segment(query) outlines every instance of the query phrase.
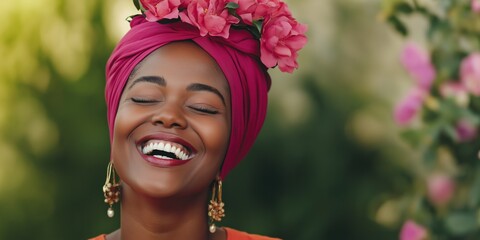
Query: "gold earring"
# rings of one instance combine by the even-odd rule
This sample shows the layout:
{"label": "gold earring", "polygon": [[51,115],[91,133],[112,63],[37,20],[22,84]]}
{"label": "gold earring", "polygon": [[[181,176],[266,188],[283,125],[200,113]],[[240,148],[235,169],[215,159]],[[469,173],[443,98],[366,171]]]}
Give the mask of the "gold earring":
{"label": "gold earring", "polygon": [[216,230],[215,221],[220,222],[221,220],[225,215],[224,204],[222,201],[222,182],[220,177],[217,177],[217,178],[213,185],[212,194],[212,200],[211,198],[210,203],[208,206],[208,214],[210,223],[209,224],[209,231],[213,234]]}
{"label": "gold earring", "polygon": [[116,182],[116,176],[112,161],[110,161],[107,168],[106,180],[104,185],[103,186],[103,191],[105,199],[104,201],[109,205],[109,207],[107,211],[107,216],[111,218],[114,216],[114,211],[112,207],[113,204],[118,202],[119,201],[120,193],[120,184]]}

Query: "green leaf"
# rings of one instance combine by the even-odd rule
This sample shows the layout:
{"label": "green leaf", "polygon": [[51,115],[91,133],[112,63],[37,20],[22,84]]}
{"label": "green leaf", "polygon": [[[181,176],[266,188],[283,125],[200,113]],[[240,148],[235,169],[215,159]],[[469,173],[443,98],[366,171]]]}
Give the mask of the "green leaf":
{"label": "green leaf", "polygon": [[432,141],[436,141],[440,136],[442,132],[444,125],[443,121],[441,119],[434,122],[430,123],[430,125],[427,130],[427,135],[431,137]]}
{"label": "green leaf", "polygon": [[428,17],[432,16],[432,14],[427,8],[419,6],[419,7],[416,8],[416,11],[425,16]]}
{"label": "green leaf", "polygon": [[409,129],[401,132],[401,137],[405,140],[413,147],[418,147],[418,146],[421,142],[423,135],[422,131],[414,130]]}
{"label": "green leaf", "polygon": [[472,208],[476,208],[479,205],[480,201],[480,168],[477,167],[476,175],[472,185],[471,184],[470,190],[471,188],[469,199],[469,203]]}
{"label": "green leaf", "polygon": [[458,139],[458,135],[455,129],[455,128],[450,125],[445,125],[444,127],[444,131],[448,137],[454,141],[457,141]]}
{"label": "green leaf", "polygon": [[473,112],[479,113],[480,111],[480,97],[474,96],[470,96],[470,106],[471,104],[470,108],[471,108]]}
{"label": "green leaf", "polygon": [[403,36],[407,36],[408,34],[408,30],[405,25],[401,22],[399,18],[395,16],[390,16],[387,21]]}
{"label": "green leaf", "polygon": [[445,13],[446,11],[447,13],[447,10],[451,8],[451,7],[454,2],[455,1],[449,0],[440,0],[439,2],[441,7]]}
{"label": "green leaf", "polygon": [[226,4],[225,8],[229,9],[233,9],[234,10],[239,8],[239,5],[238,4],[233,2],[230,2]]}
{"label": "green leaf", "polygon": [[230,15],[234,16],[235,17],[241,21],[242,21],[241,17],[236,13],[236,9],[240,8],[238,4],[233,2],[230,2],[225,5],[225,9],[227,9]]}
{"label": "green leaf", "polygon": [[437,160],[438,153],[437,152],[437,146],[435,145],[431,145],[433,146],[428,147],[423,154],[423,161],[427,167],[432,168],[434,167]]}
{"label": "green leaf", "polygon": [[461,108],[463,109],[460,110],[463,118],[465,118],[472,123],[476,125],[480,124],[480,117],[475,113],[468,109]]}
{"label": "green leaf", "polygon": [[254,26],[255,26],[258,31],[258,33],[261,33],[262,32],[263,24],[263,20],[256,20],[258,21],[253,21]]}
{"label": "green leaf", "polygon": [[133,0],[133,2],[137,10],[141,10],[141,8],[139,0]]}
{"label": "green leaf", "polygon": [[431,41],[435,36],[435,34],[439,35],[438,34],[446,31],[447,29],[448,31],[449,26],[448,22],[443,21],[439,18],[437,16],[433,16],[433,15],[428,18],[429,19],[430,27],[427,31],[427,36]]}
{"label": "green leaf", "polygon": [[395,8],[395,12],[407,14],[411,14],[414,10],[411,5],[405,2],[400,3],[396,4]]}
{"label": "green leaf", "polygon": [[474,212],[458,212],[450,214],[446,219],[445,222],[446,227],[449,231],[451,233],[454,235],[459,236],[464,235],[471,232],[476,230],[477,225],[476,216]]}

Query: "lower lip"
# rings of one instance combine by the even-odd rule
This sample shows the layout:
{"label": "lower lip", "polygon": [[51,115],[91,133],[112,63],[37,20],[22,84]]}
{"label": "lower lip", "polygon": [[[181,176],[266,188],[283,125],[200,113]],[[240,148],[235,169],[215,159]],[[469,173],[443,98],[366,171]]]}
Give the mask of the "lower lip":
{"label": "lower lip", "polygon": [[144,160],[153,165],[157,167],[167,168],[172,167],[179,166],[187,163],[191,160],[176,160],[166,159],[162,159],[147,155],[143,154],[141,154]]}

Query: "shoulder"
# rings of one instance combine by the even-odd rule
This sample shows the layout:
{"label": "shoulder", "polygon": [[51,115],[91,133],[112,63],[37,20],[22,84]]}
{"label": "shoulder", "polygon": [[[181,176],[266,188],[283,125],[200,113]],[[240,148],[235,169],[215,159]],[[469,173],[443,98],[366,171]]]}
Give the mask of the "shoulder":
{"label": "shoulder", "polygon": [[273,238],[259,235],[253,234],[251,234],[237,230],[230,228],[224,227],[225,230],[227,235],[227,240],[281,240],[278,238]]}
{"label": "shoulder", "polygon": [[96,237],[88,239],[89,240],[105,240],[106,239],[106,235],[105,234],[101,234],[103,235],[100,235]]}

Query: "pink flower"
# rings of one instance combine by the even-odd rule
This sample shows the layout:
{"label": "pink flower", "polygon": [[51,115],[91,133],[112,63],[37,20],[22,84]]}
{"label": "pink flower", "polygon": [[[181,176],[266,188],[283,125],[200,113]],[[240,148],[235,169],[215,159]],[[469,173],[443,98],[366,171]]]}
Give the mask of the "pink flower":
{"label": "pink flower", "polygon": [[236,3],[240,6],[236,9],[236,13],[242,20],[245,24],[252,25],[253,21],[253,15],[257,7],[257,0],[233,0],[229,2],[233,2]]}
{"label": "pink flower", "polygon": [[443,83],[440,87],[440,93],[443,97],[448,98],[453,98],[457,104],[463,107],[465,107],[468,105],[469,99],[468,91],[467,90],[462,83],[455,81],[449,81],[445,83]]}
{"label": "pink flower", "polygon": [[429,90],[436,76],[436,71],[430,60],[429,54],[417,45],[413,43],[408,43],[404,49],[401,57],[401,61],[405,69],[410,73],[413,78],[415,78],[419,86],[425,90]]}
{"label": "pink flower", "polygon": [[400,240],[425,240],[427,237],[427,232],[425,228],[411,220],[407,220],[404,224],[401,230],[400,235]]}
{"label": "pink flower", "polygon": [[279,0],[256,0],[257,2],[257,6],[254,13],[253,14],[253,19],[256,20],[260,19],[264,19],[268,16],[273,15],[274,12],[285,11],[287,15],[291,15],[290,11],[288,10],[287,5]]}
{"label": "pink flower", "polygon": [[157,21],[163,19],[173,19],[178,18],[179,14],[179,7],[183,2],[180,0],[140,0],[142,6],[146,9],[145,14],[147,20],[152,22]]}
{"label": "pink flower", "polygon": [[307,43],[307,39],[305,33],[307,29],[306,25],[300,24],[290,15],[278,15],[280,16],[265,20],[262,32],[262,37],[260,41],[261,61],[269,68],[278,65],[281,71],[291,73],[294,69],[298,68],[298,64],[296,60],[298,56],[298,51]]}
{"label": "pink flower", "polygon": [[179,7],[180,9],[181,10],[187,8],[187,6],[194,0],[181,0],[182,3],[181,3]]}
{"label": "pink flower", "polygon": [[206,36],[207,34],[211,36],[220,36],[225,38],[229,38],[229,32],[231,25],[239,23],[239,19],[234,16],[230,15],[228,11],[225,7],[227,3],[225,0],[192,0],[185,11],[180,12],[179,16],[183,22],[185,22],[197,27],[200,31],[200,36]]}
{"label": "pink flower", "polygon": [[467,142],[472,140],[475,139],[478,133],[478,129],[477,128],[472,122],[465,119],[460,119],[457,123],[455,127],[458,142]]}
{"label": "pink flower", "polygon": [[472,0],[471,3],[471,7],[473,12],[478,13],[480,13],[480,0]]}
{"label": "pink flower", "polygon": [[405,98],[400,101],[395,108],[394,113],[394,118],[398,125],[406,125],[410,123],[418,113],[420,110],[424,101],[426,94],[424,90],[419,88],[414,88],[407,94]]}
{"label": "pink flower", "polygon": [[430,201],[434,204],[438,206],[444,205],[450,201],[454,193],[455,188],[455,184],[453,180],[449,176],[441,174],[434,174],[427,179],[427,194]]}
{"label": "pink flower", "polygon": [[477,53],[473,53],[463,60],[460,67],[460,72],[461,80],[464,85],[468,91],[472,94],[476,96],[480,96],[480,52],[475,52]]}
{"label": "pink flower", "polygon": [[238,3],[239,7],[235,12],[240,16],[242,20],[245,24],[252,25],[253,21],[260,20],[264,19],[268,17],[275,17],[274,13],[278,13],[284,11],[291,15],[288,9],[286,4],[277,0],[232,0],[229,2],[233,2]]}

